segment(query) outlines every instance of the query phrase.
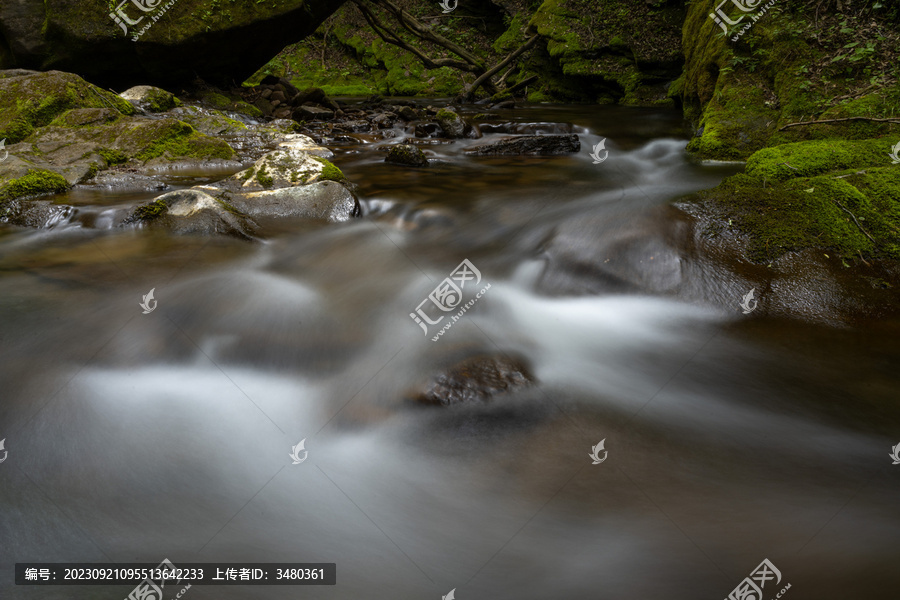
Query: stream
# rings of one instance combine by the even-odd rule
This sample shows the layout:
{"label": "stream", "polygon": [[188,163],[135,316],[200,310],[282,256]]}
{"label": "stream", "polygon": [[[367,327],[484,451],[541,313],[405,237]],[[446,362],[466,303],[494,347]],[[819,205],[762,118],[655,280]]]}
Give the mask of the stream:
{"label": "stream", "polygon": [[[439,599],[453,589],[458,600],[723,599],[766,558],[780,571],[780,581],[765,584],[764,598],[812,599],[895,599],[900,585],[900,470],[887,455],[900,440],[900,322],[893,318],[838,328],[740,311],[742,290],[719,290],[671,240],[671,230],[689,224],[670,204],[741,170],[741,165],[691,162],[679,111],[665,109],[537,105],[498,113],[521,131],[579,134],[578,154],[548,157],[471,157],[463,153],[475,140],[426,140],[422,146],[433,163],[426,169],[386,165],[385,149],[406,135],[400,127],[388,138],[366,133],[330,144],[336,164],[358,188],[363,217],[332,226],[275,226],[261,242],[112,227],[111,212],[153,198],[161,192],[126,194],[78,190],[57,198],[79,209],[48,230],[0,227],[0,435],[9,457],[0,465],[0,598],[122,600],[130,586],[15,586],[15,562],[336,562],[337,586],[190,587],[186,599]],[[472,355],[515,355],[530,365],[537,384],[482,404],[421,407],[410,398],[430,377]],[[479,275],[461,290],[465,300],[491,285],[440,337],[436,333],[449,319],[423,330],[410,315],[466,259]],[[691,301],[677,290],[700,288],[726,299],[718,305]],[[223,174],[180,174],[171,183],[177,187]],[[603,139],[609,158],[595,165],[588,152]],[[138,304],[152,288],[158,306],[146,315]],[[291,450],[303,439],[308,458],[292,465]],[[599,465],[588,456],[602,439],[607,456]]]}

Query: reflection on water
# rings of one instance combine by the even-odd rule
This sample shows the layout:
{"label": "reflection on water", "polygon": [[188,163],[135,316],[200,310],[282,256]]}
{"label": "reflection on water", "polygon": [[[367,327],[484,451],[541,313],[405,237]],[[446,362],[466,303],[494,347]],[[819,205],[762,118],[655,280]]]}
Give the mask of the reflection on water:
{"label": "reflection on water", "polygon": [[[4,598],[124,598],[128,588],[28,588],[12,586],[12,564],[18,561],[337,562],[338,586],[326,588],[190,588],[191,598],[378,597],[437,598],[454,588],[464,598],[723,598],[766,557],[778,567],[795,598],[890,598],[897,587],[898,481],[887,454],[899,435],[896,323],[880,323],[865,330],[836,330],[725,313],[652,292],[682,261],[671,253],[661,270],[633,248],[668,248],[646,215],[680,195],[713,185],[735,167],[693,165],[685,157],[676,114],[592,107],[540,107],[503,114],[522,123],[571,122],[582,139],[582,153],[566,157],[471,159],[461,153],[471,140],[425,147],[438,163],[421,171],[384,165],[384,146],[401,138],[338,147],[337,165],[359,186],[367,217],[347,225],[274,235],[262,244],[111,229],[78,218],[49,231],[4,231],[0,238],[1,434],[11,455],[0,468],[0,583]],[[438,369],[477,353],[513,352],[529,361],[540,385],[484,405],[431,410],[410,405],[408,393]],[[407,315],[463,257],[475,263],[492,290],[436,343],[424,335]],[[82,216],[136,203],[137,196],[74,197]],[[634,239],[627,262],[613,273],[596,255]],[[586,151],[604,137],[611,158],[594,166]],[[587,454],[603,438],[610,457],[595,467]],[[304,438],[309,460],[293,466],[288,453]],[[159,305],[147,316],[137,304],[152,287]],[[591,295],[564,292],[582,285],[587,272],[592,279]]]}

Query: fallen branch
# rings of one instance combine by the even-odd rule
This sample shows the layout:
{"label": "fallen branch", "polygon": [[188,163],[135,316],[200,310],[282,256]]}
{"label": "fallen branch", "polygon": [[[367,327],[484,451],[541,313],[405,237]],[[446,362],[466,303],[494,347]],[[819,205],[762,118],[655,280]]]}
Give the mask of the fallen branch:
{"label": "fallen branch", "polygon": [[379,37],[386,42],[399,47],[415,55],[424,64],[426,68],[432,69],[442,67],[449,67],[468,72],[480,72],[482,69],[468,63],[448,58],[443,58],[433,59],[391,32],[378,18],[372,11],[359,0],[354,0],[354,2],[361,12],[368,23]]}
{"label": "fallen branch", "polygon": [[836,200],[832,199],[835,204],[845,212],[850,215],[854,222],[861,232],[869,238],[877,248],[878,244],[874,238],[865,231],[857,220],[855,216],[839,202]]}
{"label": "fallen branch", "polygon": [[792,123],[782,126],[778,131],[782,131],[790,127],[805,125],[829,123],[852,121],[859,121],[859,120],[875,122],[884,122],[900,124],[900,119],[892,118],[880,118],[858,117],[847,117],[849,118],[830,119],[814,121]]}
{"label": "fallen branch", "polygon": [[538,75],[533,75],[505,90],[505,92],[511,94],[521,89],[527,87],[531,83],[538,79]]}
{"label": "fallen branch", "polygon": [[491,77],[500,71],[519,56],[531,47],[540,37],[536,34],[530,38],[517,49],[511,53],[504,59],[493,67],[479,76],[472,84],[470,88],[464,94],[464,99],[470,99],[478,87],[488,82]]}

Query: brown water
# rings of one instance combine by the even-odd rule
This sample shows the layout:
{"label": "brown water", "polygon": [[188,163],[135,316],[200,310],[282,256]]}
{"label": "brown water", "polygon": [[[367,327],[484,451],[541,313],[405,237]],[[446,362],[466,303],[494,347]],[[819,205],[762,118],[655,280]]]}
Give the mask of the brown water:
{"label": "brown water", "polygon": [[[900,580],[900,468],[887,456],[900,439],[898,322],[884,321],[838,329],[740,312],[691,304],[659,291],[684,261],[666,240],[658,209],[684,194],[711,186],[738,167],[689,163],[680,117],[673,112],[605,107],[538,107],[505,112],[503,118],[526,123],[570,123],[581,138],[582,152],[568,157],[489,159],[463,156],[468,141],[425,146],[439,164],[422,171],[384,165],[385,140],[359,136],[362,144],[336,146],[336,162],[359,187],[365,218],[324,229],[284,227],[259,244],[108,227],[104,214],[154,195],[74,194],[65,199],[80,208],[72,220],[45,231],[0,228],[0,434],[10,455],[0,466],[0,598],[125,598],[131,587],[14,587],[12,564],[25,561],[140,562],[336,562],[338,584],[333,587],[192,587],[185,598],[439,598],[455,588],[458,599],[723,599],[766,557],[783,577],[763,589],[768,600],[790,583],[785,599],[895,598]],[[437,370],[477,352],[522,355],[532,366],[540,385],[482,406],[430,410],[409,406],[409,392]],[[464,258],[472,262],[491,289],[435,343],[408,316]],[[628,259],[614,277],[596,278],[586,249],[611,247],[627,241]],[[595,166],[587,152],[604,137],[609,159]],[[294,466],[288,453],[303,438],[308,460]],[[148,315],[137,305],[152,287],[159,306]],[[587,455],[603,439],[609,457],[596,466]]]}

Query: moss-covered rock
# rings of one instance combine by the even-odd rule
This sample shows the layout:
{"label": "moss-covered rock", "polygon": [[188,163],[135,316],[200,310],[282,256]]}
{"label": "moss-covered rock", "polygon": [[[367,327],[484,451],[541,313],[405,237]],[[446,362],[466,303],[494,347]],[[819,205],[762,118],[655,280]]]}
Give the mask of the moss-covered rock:
{"label": "moss-covered rock", "polygon": [[90,84],[77,75],[55,71],[0,77],[0,139],[5,138],[8,143],[15,143],[28,137],[35,129],[49,124],[58,116],[70,109],[108,109],[112,114],[131,115],[136,111],[128,102],[114,94]]}
{"label": "moss-covered rock", "polygon": [[247,216],[243,214],[227,203],[197,189],[187,189],[164,194],[151,202],[137,207],[125,220],[123,225],[142,224],[151,227],[161,227],[178,234],[200,234],[204,235],[221,234],[251,240],[257,225]]}
{"label": "moss-covered rock", "polygon": [[69,186],[68,182],[60,175],[51,171],[39,169],[30,169],[23,176],[6,180],[0,180],[0,207],[11,201],[20,199],[54,193],[60,193],[66,191]]}
{"label": "moss-covered rock", "polygon": [[816,141],[796,143],[759,151],[748,162],[747,172],[728,178],[716,188],[700,193],[700,202],[713,202],[718,212],[729,215],[729,224],[747,236],[749,258],[759,262],[770,262],[786,252],[820,247],[849,260],[879,258],[900,259],[900,168],[891,165],[883,150],[891,146],[885,141],[872,140],[844,149],[840,143]]}
{"label": "moss-covered rock", "polygon": [[156,87],[143,85],[133,87],[120,94],[121,97],[141,109],[150,112],[164,112],[182,105],[181,101],[171,93],[165,90]]}
{"label": "moss-covered rock", "polygon": [[428,160],[423,151],[417,147],[409,144],[400,144],[391,146],[385,159],[385,162],[399,165],[421,167],[428,166]]}

